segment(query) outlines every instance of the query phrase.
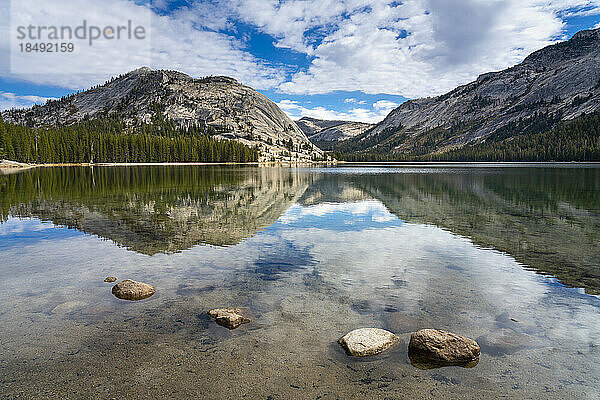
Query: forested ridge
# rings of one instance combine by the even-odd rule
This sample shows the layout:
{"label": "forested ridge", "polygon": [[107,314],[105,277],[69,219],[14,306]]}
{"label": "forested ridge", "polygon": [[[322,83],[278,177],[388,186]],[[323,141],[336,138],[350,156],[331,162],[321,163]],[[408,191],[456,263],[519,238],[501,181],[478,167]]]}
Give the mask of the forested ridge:
{"label": "forested ridge", "polygon": [[524,161],[600,161],[600,111],[590,114],[584,115],[574,120],[561,122],[551,129],[553,116],[539,114],[527,119],[514,122],[500,129],[483,141],[465,145],[459,148],[437,153],[421,154],[409,151],[403,152],[362,153],[358,152],[354,153],[339,151],[332,154],[337,160],[354,161]]}
{"label": "forested ridge", "polygon": [[105,118],[83,121],[72,125],[40,128],[33,128],[3,122],[0,115],[0,157],[19,162],[43,164],[54,163],[159,162],[254,162],[258,160],[258,151],[233,140],[220,140],[212,137],[215,132],[209,127],[192,126],[188,128],[179,128],[173,122],[158,118],[151,124],[140,123],[133,127],[127,126],[121,121],[115,118]]}

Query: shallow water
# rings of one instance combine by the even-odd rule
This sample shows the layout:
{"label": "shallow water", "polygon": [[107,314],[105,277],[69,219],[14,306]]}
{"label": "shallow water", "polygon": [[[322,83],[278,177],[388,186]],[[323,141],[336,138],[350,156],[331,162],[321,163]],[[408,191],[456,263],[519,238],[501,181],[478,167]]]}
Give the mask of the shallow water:
{"label": "shallow water", "polygon": [[[7,398],[255,398],[262,399],[567,398],[600,399],[600,167],[539,166],[534,168],[460,165],[436,167],[378,165],[340,168],[168,167],[38,169],[0,177],[0,371],[0,394]],[[477,339],[483,349],[478,365],[472,368],[451,367],[424,370],[410,364],[406,350],[411,331],[428,327],[445,329]],[[357,327],[381,327],[398,333],[404,342],[392,351],[365,360],[347,357],[335,340]],[[106,275],[155,284],[158,293],[144,301],[130,302],[113,297]],[[211,321],[205,311],[220,306],[248,307],[254,321],[231,332]]]}

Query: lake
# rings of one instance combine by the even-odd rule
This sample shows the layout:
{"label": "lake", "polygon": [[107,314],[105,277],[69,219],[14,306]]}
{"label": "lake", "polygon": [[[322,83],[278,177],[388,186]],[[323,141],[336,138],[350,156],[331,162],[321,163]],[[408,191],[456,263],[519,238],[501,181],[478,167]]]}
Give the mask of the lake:
{"label": "lake", "polygon": [[[386,165],[368,164],[321,168],[283,168],[224,166],[74,167],[35,169],[0,177],[0,395],[4,398],[19,398],[402,399],[429,398],[599,399],[600,393],[600,167],[596,165]],[[481,347],[480,363],[471,368],[413,366],[406,352],[411,333],[422,328],[445,329],[477,340]],[[402,344],[378,356],[359,359],[347,356],[336,342],[343,334],[360,327],[384,328],[399,334]],[[116,299],[104,277],[144,281],[157,287],[155,296],[135,302]],[[231,331],[212,322],[205,311],[222,306],[244,307],[253,321]]]}

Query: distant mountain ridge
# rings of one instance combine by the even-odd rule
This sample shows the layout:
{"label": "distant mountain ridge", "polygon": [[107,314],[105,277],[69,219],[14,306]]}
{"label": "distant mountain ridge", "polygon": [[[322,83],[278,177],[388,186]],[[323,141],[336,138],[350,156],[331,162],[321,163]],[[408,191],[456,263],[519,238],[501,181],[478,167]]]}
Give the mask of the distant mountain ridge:
{"label": "distant mountain ridge", "polygon": [[5,122],[33,127],[70,125],[88,119],[115,117],[134,127],[139,123],[152,123],[155,118],[163,118],[182,128],[194,125],[209,127],[218,138],[235,140],[249,146],[258,146],[262,161],[307,161],[323,158],[324,153],[309,141],[307,137],[279,107],[265,96],[229,77],[217,76],[196,79],[177,71],[153,70],[145,67],[130,72],[83,92],[28,109],[11,110],[1,113]]}
{"label": "distant mountain ridge", "polygon": [[441,154],[464,146],[493,141],[507,140],[523,132],[538,133],[552,129],[562,121],[570,121],[600,110],[600,29],[580,31],[569,40],[552,45],[532,53],[520,64],[502,71],[483,74],[475,81],[459,87],[441,96],[407,101],[391,112],[383,121],[367,132],[348,141],[338,147],[345,153],[361,153],[422,156]]}
{"label": "distant mountain ridge", "polygon": [[332,144],[350,139],[361,134],[375,126],[374,124],[350,121],[332,120],[324,120],[308,117],[304,117],[295,122],[298,126],[307,136],[311,142],[326,150]]}
{"label": "distant mountain ridge", "polygon": [[295,121],[298,127],[304,132],[307,137],[311,136],[322,130],[340,125],[348,122],[349,121],[331,120],[325,120],[309,117],[303,117]]}

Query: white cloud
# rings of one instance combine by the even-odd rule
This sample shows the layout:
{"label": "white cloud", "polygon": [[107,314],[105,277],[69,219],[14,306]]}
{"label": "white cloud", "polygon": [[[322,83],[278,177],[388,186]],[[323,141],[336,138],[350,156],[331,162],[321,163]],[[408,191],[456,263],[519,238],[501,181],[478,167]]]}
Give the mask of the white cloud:
{"label": "white cloud", "polygon": [[[309,117],[326,120],[337,120],[361,122],[372,123],[376,123],[382,121],[392,109],[396,107],[396,103],[383,100],[374,103],[372,109],[362,108],[355,108],[345,112],[328,109],[320,106],[311,108],[305,107],[299,101],[283,100],[276,104],[289,116],[293,119],[297,119],[303,117]],[[385,103],[387,107],[382,106]]]}
{"label": "white cloud", "polygon": [[391,111],[392,110],[397,107],[398,107],[399,104],[391,101],[385,100],[380,100],[373,104],[373,108],[377,110],[387,110],[387,112]]}
{"label": "white cloud", "polygon": [[[186,6],[168,15],[154,13],[146,6],[125,0],[80,0],[74,8],[72,0],[55,0],[50,4],[32,0],[12,1],[12,9],[26,18],[43,17],[49,20],[79,23],[86,14],[108,20],[151,18],[151,60],[136,51],[135,42],[122,48],[102,47],[102,55],[84,48],[78,57],[68,62],[58,57],[46,59],[56,73],[19,75],[23,80],[81,90],[118,74],[146,65],[152,68],[176,69],[194,76],[225,74],[258,89],[277,89],[290,94],[312,94],[359,90],[371,94],[393,94],[412,98],[439,94],[472,80],[479,74],[508,67],[520,61],[531,52],[562,38],[565,26],[562,18],[566,15],[599,15],[600,0],[467,0],[450,2],[446,0],[406,0],[400,3],[387,0],[234,0],[188,1]],[[275,38],[275,46],[295,50],[311,57],[309,68],[291,73],[294,66],[276,65],[269,60],[261,60],[249,53],[246,34],[235,34],[239,20]],[[376,121],[380,114],[366,107],[358,107],[338,117]],[[10,33],[8,26],[0,26],[0,51],[8,55]],[[334,111],[318,107],[301,110],[307,115],[328,115]],[[152,10],[167,11],[169,1],[153,0]],[[0,76],[17,77],[0,65]],[[9,1],[0,4],[0,14],[7,14]],[[349,99],[348,104],[366,105],[363,100]]]}
{"label": "white cloud", "polygon": [[[45,4],[35,0],[23,0],[18,2],[3,2],[0,6],[0,14],[12,13],[13,30],[23,22],[30,21],[38,25],[79,26],[85,18],[88,23],[103,26],[114,24],[118,25],[129,20],[136,22],[141,21],[146,28],[150,41],[98,41],[92,47],[76,43],[75,56],[70,58],[68,54],[28,54],[13,50],[11,54],[13,69],[12,74],[7,65],[0,66],[0,75],[24,80],[38,84],[52,85],[75,89],[85,89],[117,75],[145,65],[155,69],[175,69],[197,77],[209,75],[228,75],[254,87],[266,89],[274,87],[284,80],[284,73],[249,54],[244,48],[244,43],[235,37],[210,30],[228,23],[221,18],[205,18],[195,9],[183,9],[171,15],[159,15],[152,12],[148,7],[125,0],[107,0],[100,3],[92,0],[79,0],[75,8],[72,0],[54,0]],[[9,37],[18,34],[3,24],[1,28],[0,51],[9,54]],[[149,43],[148,51],[143,47],[143,43]]]}
{"label": "white cloud", "polygon": [[594,26],[594,29],[600,29],[600,22],[598,23]]}
{"label": "white cloud", "polygon": [[344,101],[344,103],[349,104],[366,104],[366,101],[364,100],[359,100],[355,98],[346,98]]}
{"label": "white cloud", "polygon": [[56,99],[49,97],[43,97],[31,95],[18,95],[14,93],[0,91],[0,111],[2,111],[14,108],[19,108],[30,107],[36,104],[44,104],[46,101]]}
{"label": "white cloud", "polygon": [[[387,0],[342,1],[318,0],[293,0],[281,2],[270,2],[259,0],[237,0],[234,7],[243,19],[276,38],[278,46],[291,48],[315,57],[307,71],[296,72],[290,81],[282,84],[279,89],[290,94],[311,94],[326,93],[337,90],[361,90],[367,93],[383,93],[417,97],[439,94],[471,80],[481,73],[505,68],[519,62],[528,54],[551,43],[562,35],[564,23],[559,14],[598,14],[599,0],[468,0],[457,2],[442,0],[407,0],[396,6],[390,6]],[[323,40],[314,42],[315,35]]]}

